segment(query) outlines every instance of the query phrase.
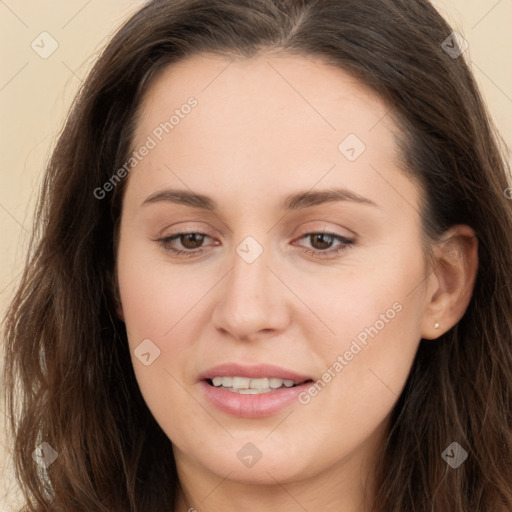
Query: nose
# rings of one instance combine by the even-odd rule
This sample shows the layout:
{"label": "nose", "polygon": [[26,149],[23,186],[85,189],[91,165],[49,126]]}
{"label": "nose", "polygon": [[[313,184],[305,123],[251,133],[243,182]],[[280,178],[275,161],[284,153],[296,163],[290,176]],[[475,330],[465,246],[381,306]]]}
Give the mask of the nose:
{"label": "nose", "polygon": [[270,256],[268,251],[264,250],[253,262],[248,262],[235,251],[232,260],[232,269],[219,284],[215,306],[212,317],[213,326],[224,333],[228,333],[235,339],[248,341],[264,335],[268,336],[285,329],[289,322],[290,310],[288,302],[290,295],[282,281],[282,277],[276,277],[279,272],[271,268]]}

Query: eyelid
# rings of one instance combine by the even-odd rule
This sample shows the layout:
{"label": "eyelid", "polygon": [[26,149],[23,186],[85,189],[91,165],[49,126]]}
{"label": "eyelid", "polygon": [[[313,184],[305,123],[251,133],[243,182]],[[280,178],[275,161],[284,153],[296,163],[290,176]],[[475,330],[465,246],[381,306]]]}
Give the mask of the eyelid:
{"label": "eyelid", "polygon": [[[323,232],[337,235],[347,237],[345,238],[355,239],[359,238],[359,234],[356,232],[342,225],[336,224],[331,222],[329,223],[324,220],[312,220],[303,224],[299,229],[299,233],[307,234],[316,233],[321,233]],[[341,229],[341,233],[339,232]]]}
{"label": "eyelid", "polygon": [[[176,234],[191,233],[199,233],[208,234],[209,236],[213,236],[213,229],[205,226],[204,222],[199,221],[195,220],[187,220],[180,222],[166,225],[165,227],[158,231],[156,238],[168,237],[172,236]],[[183,224],[185,224],[188,226],[184,228],[179,227]],[[193,224],[196,223],[202,224],[199,227]],[[166,234],[172,228],[173,232]]]}

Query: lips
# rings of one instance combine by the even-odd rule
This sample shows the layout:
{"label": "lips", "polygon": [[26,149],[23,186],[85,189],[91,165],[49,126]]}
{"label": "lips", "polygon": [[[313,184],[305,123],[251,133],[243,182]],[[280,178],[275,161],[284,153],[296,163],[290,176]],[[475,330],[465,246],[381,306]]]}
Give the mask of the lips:
{"label": "lips", "polygon": [[211,380],[215,377],[222,376],[243,377],[251,379],[269,378],[273,378],[285,380],[290,380],[299,383],[309,380],[313,380],[311,376],[301,374],[278,366],[266,364],[255,365],[251,366],[234,363],[226,363],[211,368],[199,375],[199,380]]}
{"label": "lips", "polygon": [[250,366],[233,363],[228,363],[211,368],[199,376],[199,383],[207,401],[221,411],[230,415],[246,418],[254,418],[271,416],[297,402],[297,397],[313,381],[310,376],[272,365],[256,365]]}

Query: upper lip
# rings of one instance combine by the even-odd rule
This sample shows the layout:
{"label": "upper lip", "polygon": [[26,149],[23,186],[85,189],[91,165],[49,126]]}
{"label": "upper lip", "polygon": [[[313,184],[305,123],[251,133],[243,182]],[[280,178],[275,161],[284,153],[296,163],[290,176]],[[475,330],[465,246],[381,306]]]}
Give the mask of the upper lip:
{"label": "upper lip", "polygon": [[268,364],[247,365],[232,362],[234,363],[225,363],[211,368],[207,370],[199,375],[199,380],[203,380],[212,379],[217,376],[245,377],[254,379],[259,378],[277,378],[285,380],[292,380],[297,383],[313,379],[309,376],[301,374],[294,371],[277,366]]}

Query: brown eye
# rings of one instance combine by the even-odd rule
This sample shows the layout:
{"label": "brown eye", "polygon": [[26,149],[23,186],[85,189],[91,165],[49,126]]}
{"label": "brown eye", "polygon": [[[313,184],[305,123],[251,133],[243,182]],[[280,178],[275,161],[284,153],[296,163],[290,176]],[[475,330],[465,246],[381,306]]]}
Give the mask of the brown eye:
{"label": "brown eye", "polygon": [[184,248],[193,250],[194,249],[200,248],[204,239],[205,235],[198,233],[187,233],[179,236],[180,242]]}
{"label": "brown eye", "polygon": [[[355,240],[349,239],[341,235],[335,233],[321,232],[312,232],[303,235],[299,240],[304,239],[308,241],[310,248],[305,247],[305,253],[320,257],[333,257],[342,253],[355,244]],[[333,246],[335,241],[339,242]]]}
{"label": "brown eye", "polygon": [[330,248],[334,239],[333,235],[322,233],[313,234],[309,235],[310,236],[311,244],[314,248],[320,250],[324,250]]}
{"label": "brown eye", "polygon": [[184,232],[182,233],[177,233],[168,237],[156,240],[167,251],[176,255],[188,257],[189,256],[196,256],[204,250],[205,248],[203,244],[206,238],[212,238],[206,234],[197,232]]}

